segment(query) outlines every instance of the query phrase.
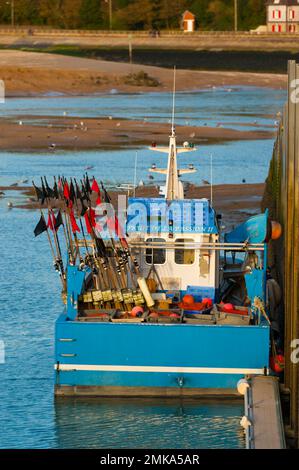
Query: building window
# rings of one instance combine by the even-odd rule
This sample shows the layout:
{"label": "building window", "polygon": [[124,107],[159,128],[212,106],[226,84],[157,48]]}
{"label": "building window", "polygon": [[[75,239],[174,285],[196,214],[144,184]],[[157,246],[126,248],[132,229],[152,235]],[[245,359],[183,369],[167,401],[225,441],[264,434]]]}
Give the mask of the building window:
{"label": "building window", "polygon": [[272,18],[275,19],[281,19],[282,13],[281,15],[281,10],[273,10],[272,13]]}
{"label": "building window", "polygon": [[295,20],[295,10],[290,10],[289,13],[289,19],[293,20],[294,18]]}
{"label": "building window", "polygon": [[272,25],[272,32],[275,32],[275,25]]}
{"label": "building window", "polygon": [[193,249],[186,249],[182,247],[182,244],[186,244],[195,242],[191,239],[176,239],[175,244],[180,244],[180,247],[176,248],[175,249],[175,262],[176,264],[185,265],[190,265],[194,263],[195,259],[195,250]]}
{"label": "building window", "polygon": [[[154,264],[157,265],[161,265],[165,263],[166,261],[166,249],[164,248],[147,248],[146,251],[146,263],[150,265]],[[160,238],[150,238],[145,241],[148,242],[161,243],[161,244],[165,243],[165,240]]]}

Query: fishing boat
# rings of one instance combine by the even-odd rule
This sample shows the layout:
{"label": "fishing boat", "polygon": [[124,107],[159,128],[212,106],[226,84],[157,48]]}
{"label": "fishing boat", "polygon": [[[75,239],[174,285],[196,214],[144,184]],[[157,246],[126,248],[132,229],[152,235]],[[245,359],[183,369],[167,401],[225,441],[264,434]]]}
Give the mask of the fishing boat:
{"label": "fishing boat", "polygon": [[[42,188],[36,188],[37,196],[49,211],[47,223],[43,210],[35,235],[47,231],[55,266],[61,277],[65,304],[56,322],[55,333],[55,395],[60,396],[174,396],[236,396],[238,380],[248,376],[270,374],[271,324],[267,309],[267,247],[271,237],[277,238],[279,230],[269,219],[268,212],[252,217],[229,233],[221,234],[220,219],[209,199],[185,199],[181,176],[197,170],[191,165],[185,169],[178,169],[178,154],[197,150],[186,142],[179,148],[173,123],[168,146],[163,148],[153,145],[152,150],[167,154],[167,166],[164,170],[153,165],[150,171],[165,175],[166,183],[159,197],[151,198],[129,197],[118,217],[111,215],[111,200],[104,186],[100,189],[96,179],[90,184],[87,176],[79,183],[59,177],[53,189],[42,179]],[[62,224],[68,256],[67,266],[63,265],[58,230]],[[59,213],[54,215],[52,200],[60,200]],[[93,192],[96,197],[95,203],[90,196]],[[85,232],[82,223],[84,218],[86,223]]]}

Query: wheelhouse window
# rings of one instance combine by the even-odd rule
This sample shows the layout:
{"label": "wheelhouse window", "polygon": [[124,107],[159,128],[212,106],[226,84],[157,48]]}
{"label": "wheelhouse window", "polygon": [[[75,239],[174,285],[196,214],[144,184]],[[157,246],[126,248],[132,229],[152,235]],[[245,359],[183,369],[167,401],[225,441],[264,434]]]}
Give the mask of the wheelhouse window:
{"label": "wheelhouse window", "polygon": [[[159,265],[164,264],[166,261],[166,249],[164,248],[155,248],[151,247],[146,249],[146,255],[145,259],[147,264],[152,265],[152,264]],[[165,240],[161,238],[150,238],[145,241],[151,243],[151,242],[158,243],[162,244],[165,243]]]}
{"label": "wheelhouse window", "polygon": [[187,245],[191,243],[195,243],[193,239],[177,239],[174,244],[179,246],[175,248],[175,262],[176,264],[185,265],[190,265],[194,263],[195,259],[195,251],[194,249],[184,248],[184,245]]}

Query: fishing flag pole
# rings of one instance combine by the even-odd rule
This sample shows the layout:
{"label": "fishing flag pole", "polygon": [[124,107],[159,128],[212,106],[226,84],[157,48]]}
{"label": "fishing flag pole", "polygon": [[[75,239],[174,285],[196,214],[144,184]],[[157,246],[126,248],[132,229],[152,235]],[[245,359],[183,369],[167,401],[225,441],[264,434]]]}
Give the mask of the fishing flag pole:
{"label": "fishing flag pole", "polygon": [[[51,253],[53,258],[53,264],[55,268],[59,273],[63,288],[64,292],[66,288],[66,280],[64,275],[63,268],[61,264],[57,258],[50,235],[48,230],[48,226],[45,219],[43,211],[41,207],[39,207],[40,212],[41,216],[39,221],[34,230],[35,238],[44,232],[46,232],[50,248]],[[38,202],[40,201],[44,201],[45,195],[41,189],[37,187],[33,180],[33,186],[35,190]]]}

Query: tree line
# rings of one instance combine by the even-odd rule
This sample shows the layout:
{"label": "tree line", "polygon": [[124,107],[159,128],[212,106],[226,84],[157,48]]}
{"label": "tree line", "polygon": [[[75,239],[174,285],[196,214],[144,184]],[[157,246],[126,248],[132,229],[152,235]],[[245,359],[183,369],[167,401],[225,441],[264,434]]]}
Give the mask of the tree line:
{"label": "tree line", "polygon": [[[15,25],[26,25],[47,26],[56,28],[79,29],[107,29],[111,26],[114,30],[180,29],[182,13],[187,9],[191,11],[196,15],[197,29],[202,30],[232,30],[234,26],[234,0],[0,0],[0,24],[11,24],[13,19]],[[265,24],[266,17],[265,0],[238,0],[238,22],[240,30],[248,30],[261,24]]]}

